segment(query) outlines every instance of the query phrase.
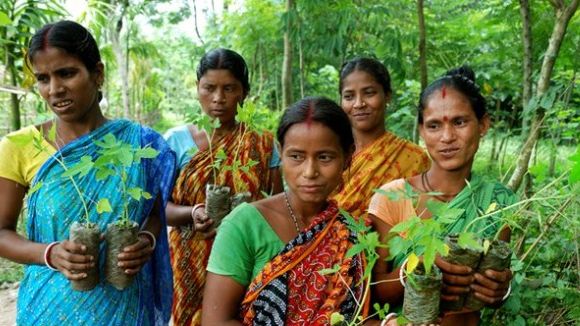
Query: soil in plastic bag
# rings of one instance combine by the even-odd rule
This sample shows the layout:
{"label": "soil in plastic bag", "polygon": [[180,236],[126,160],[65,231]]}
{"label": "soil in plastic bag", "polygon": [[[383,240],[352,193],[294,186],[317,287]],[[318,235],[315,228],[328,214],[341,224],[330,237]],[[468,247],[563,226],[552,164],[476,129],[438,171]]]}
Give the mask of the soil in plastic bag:
{"label": "soil in plastic bag", "polygon": [[[484,273],[485,270],[490,269],[498,271],[502,271],[510,267],[511,257],[512,252],[508,242],[499,240],[492,243],[487,253],[483,257],[477,269],[477,273]],[[465,306],[474,310],[481,310],[485,305],[485,303],[479,300],[470,292],[465,301]]]}
{"label": "soil in plastic bag", "polygon": [[[442,258],[446,261],[453,264],[467,266],[475,271],[479,264],[482,252],[481,251],[468,248],[461,248],[458,244],[458,235],[453,234],[446,237],[445,242],[450,247],[449,253],[446,257]],[[441,310],[445,311],[456,310],[460,310],[463,308],[467,294],[459,295],[459,300],[455,301],[441,301]]]}
{"label": "soil in plastic bag", "polygon": [[244,192],[242,193],[237,193],[232,196],[230,200],[231,200],[231,210],[232,210],[240,204],[244,202],[248,203],[252,201],[252,196],[250,192]]}
{"label": "soil in plastic bag", "polygon": [[84,223],[74,222],[71,226],[69,232],[69,240],[75,243],[85,245],[87,250],[86,254],[94,257],[95,266],[83,272],[87,274],[86,278],[79,280],[71,280],[71,285],[74,290],[81,291],[88,291],[94,289],[99,282],[99,257],[100,231],[97,225],[92,223],[88,225]]}
{"label": "soil in plastic bag", "polygon": [[230,188],[226,186],[208,184],[206,188],[206,212],[208,217],[214,221],[213,227],[218,227],[221,221],[230,211]]}
{"label": "soil in plastic bag", "polygon": [[135,275],[128,275],[123,271],[126,269],[118,266],[118,254],[122,252],[124,248],[137,242],[138,224],[132,221],[132,225],[119,225],[115,223],[111,223],[108,225],[105,237],[107,247],[106,250],[105,275],[107,281],[114,287],[119,290],[122,290],[131,285]]}
{"label": "soil in plastic bag", "polygon": [[404,292],[403,311],[404,317],[414,324],[429,324],[433,322],[438,318],[439,311],[441,284],[442,275],[439,269],[435,266],[433,266],[431,274],[426,276],[423,265],[421,264],[412,272],[413,282],[407,280]]}

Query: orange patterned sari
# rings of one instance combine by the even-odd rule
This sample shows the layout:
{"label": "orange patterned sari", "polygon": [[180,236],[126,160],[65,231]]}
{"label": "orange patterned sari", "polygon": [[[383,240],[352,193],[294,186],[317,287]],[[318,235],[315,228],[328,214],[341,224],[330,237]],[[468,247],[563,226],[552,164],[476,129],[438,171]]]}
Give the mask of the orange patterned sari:
{"label": "orange patterned sari", "polygon": [[[356,302],[361,302],[365,283],[361,282],[364,269],[364,262],[361,254],[346,258],[346,254],[353,244],[357,236],[347,228],[343,217],[339,215],[337,205],[333,200],[327,209],[314,218],[309,228],[290,241],[278,255],[271,260],[255,278],[249,286],[241,306],[240,317],[244,325],[260,324],[283,325],[329,325],[331,313],[339,312],[348,320],[352,319],[358,307]],[[338,272],[322,276],[318,271],[334,267],[339,266]],[[368,313],[368,300],[364,300],[363,315]]]}
{"label": "orange patterned sari", "polygon": [[366,218],[368,205],[373,194],[373,190],[394,179],[407,178],[428,170],[430,163],[429,157],[421,147],[406,140],[402,139],[387,131],[384,135],[370,144],[354,155],[350,166],[343,174],[344,183],[333,197],[337,201],[339,206],[356,218]]}
{"label": "orange patterned sari", "polygon": [[[172,315],[174,325],[200,325],[202,297],[205,280],[206,268],[213,240],[199,238],[192,232],[191,227],[172,228],[169,239],[170,249],[174,278],[174,295]],[[240,145],[238,158],[243,165],[251,160],[259,162],[250,168],[248,172],[237,170],[252,196],[254,201],[263,198],[262,191],[269,192],[272,184],[269,165],[271,160],[274,142],[273,137],[270,133],[265,132],[260,135],[255,132],[246,132],[242,143],[238,142],[244,133],[245,127],[241,125],[234,132],[225,136],[212,146],[214,154],[222,147],[228,155],[228,159],[222,164],[232,166],[234,153]],[[205,189],[208,182],[212,183],[211,158],[209,149],[195,153],[190,162],[181,171],[174,188],[173,195],[173,203],[180,205],[192,205],[205,202]],[[219,184],[229,186],[233,192],[234,180],[232,171],[226,171],[222,169],[217,178]]]}

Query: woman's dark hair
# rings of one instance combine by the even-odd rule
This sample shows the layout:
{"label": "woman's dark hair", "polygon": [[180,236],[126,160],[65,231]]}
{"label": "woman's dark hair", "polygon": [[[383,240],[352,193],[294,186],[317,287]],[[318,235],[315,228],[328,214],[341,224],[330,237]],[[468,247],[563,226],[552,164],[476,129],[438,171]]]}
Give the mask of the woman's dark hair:
{"label": "woman's dark hair", "polygon": [[94,38],[86,28],[76,22],[65,20],[54,23],[45,25],[33,35],[29,42],[28,57],[28,61],[32,63],[35,55],[38,51],[42,51],[49,47],[54,47],[65,51],[69,54],[78,57],[83,63],[89,72],[94,72],[101,59],[100,53],[96,42]]}
{"label": "woman's dark hair", "polygon": [[344,63],[341,68],[339,84],[339,94],[342,94],[343,85],[344,79],[354,71],[364,71],[373,77],[383,88],[385,95],[390,95],[392,92],[390,75],[386,67],[382,63],[375,59],[371,58],[362,57],[352,59]]}
{"label": "woman's dark hair", "polygon": [[296,124],[306,122],[317,122],[322,124],[330,129],[336,134],[339,139],[340,145],[346,156],[350,155],[354,148],[354,140],[349,119],[340,106],[330,99],[322,97],[306,97],[287,108],[282,115],[277,132],[277,137],[278,141],[283,148],[284,144],[284,138],[290,127]]}
{"label": "woman's dark hair", "polygon": [[475,82],[475,73],[469,66],[465,65],[460,67],[452,69],[446,72],[444,76],[434,81],[422,91],[418,106],[418,120],[419,124],[423,124],[423,112],[430,97],[434,92],[445,87],[454,89],[464,95],[468,100],[478,120],[482,118],[486,113],[486,100],[482,95],[479,88]]}
{"label": "woman's dark hair", "polygon": [[207,52],[202,58],[197,68],[197,80],[199,81],[208,70],[217,69],[223,69],[228,70],[242,85],[245,96],[250,92],[249,75],[247,65],[242,56],[236,52],[228,49],[220,48]]}

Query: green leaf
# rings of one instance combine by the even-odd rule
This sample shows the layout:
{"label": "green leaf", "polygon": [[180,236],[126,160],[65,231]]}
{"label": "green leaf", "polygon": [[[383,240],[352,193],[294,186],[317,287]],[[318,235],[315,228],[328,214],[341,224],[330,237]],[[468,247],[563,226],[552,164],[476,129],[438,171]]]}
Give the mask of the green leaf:
{"label": "green leaf", "polygon": [[92,156],[86,155],[82,157],[81,156],[81,160],[65,171],[62,175],[64,178],[73,176],[78,175],[81,177],[83,177],[88,174],[88,172],[92,169],[94,164],[91,157]]}
{"label": "green leaf", "polygon": [[25,146],[29,144],[34,141],[34,135],[32,134],[17,134],[15,135],[8,135],[7,134],[6,139],[15,144],[19,146]]}
{"label": "green leaf", "polygon": [[100,200],[99,200],[97,204],[97,213],[100,214],[107,212],[112,212],[112,209],[109,201],[105,198]]}
{"label": "green leaf", "polygon": [[483,251],[483,247],[481,243],[481,241],[474,233],[468,232],[464,232],[466,233],[460,233],[459,236],[458,241],[458,245],[462,248],[469,248],[474,250]]}
{"label": "green leaf", "polygon": [[434,217],[437,217],[437,221],[443,224],[449,224],[454,222],[464,213],[465,209],[455,208],[449,208],[448,204],[437,201],[432,200],[428,200],[426,205],[428,210],[431,212]]}
{"label": "green leaf", "polygon": [[143,198],[147,199],[148,200],[152,198],[152,195],[149,193],[145,191],[142,191],[142,194]]}
{"label": "green leaf", "polygon": [[136,200],[140,200],[142,196],[142,189],[137,187],[133,187],[135,188],[131,188],[127,189],[127,193],[134,199]]}
{"label": "green leaf", "polygon": [[7,26],[12,24],[12,21],[8,15],[4,12],[0,11],[0,26]]}
{"label": "green leaf", "polygon": [[49,128],[48,134],[48,138],[52,143],[56,143],[56,122],[53,122],[50,129]]}
{"label": "green leaf", "polygon": [[340,267],[338,264],[335,264],[332,268],[322,269],[317,272],[321,275],[326,275],[333,274],[339,271]]}
{"label": "green leaf", "polygon": [[420,218],[416,216],[414,216],[399,223],[394,226],[389,232],[394,233],[399,233],[404,232],[411,228],[416,224],[420,222]]}
{"label": "green leaf", "polygon": [[160,152],[150,147],[144,147],[146,148],[141,148],[136,150],[135,157],[136,155],[136,160],[140,160],[142,158],[148,158],[146,159],[155,158],[159,153]]}
{"label": "green leaf", "polygon": [[352,257],[358,254],[364,250],[365,248],[365,244],[361,243],[356,243],[358,244],[354,244],[351,248],[350,247],[346,254],[346,257]]}
{"label": "green leaf", "polygon": [[97,180],[100,181],[101,181],[111,176],[115,175],[115,171],[114,170],[107,167],[102,167],[97,169],[95,175]]}
{"label": "green leaf", "polygon": [[334,326],[337,325],[341,325],[344,321],[345,323],[345,318],[341,313],[337,312],[333,312],[330,317],[330,325]]}
{"label": "green leaf", "polygon": [[28,196],[32,195],[33,193],[37,191],[42,187],[43,183],[41,181],[37,181],[28,191]]}

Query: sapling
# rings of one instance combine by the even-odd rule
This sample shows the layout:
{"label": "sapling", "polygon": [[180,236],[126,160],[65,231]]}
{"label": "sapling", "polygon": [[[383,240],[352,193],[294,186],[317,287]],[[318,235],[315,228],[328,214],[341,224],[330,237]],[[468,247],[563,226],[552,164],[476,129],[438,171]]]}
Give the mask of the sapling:
{"label": "sapling", "polygon": [[[119,140],[112,134],[106,134],[102,141],[94,141],[99,148],[97,158],[91,165],[96,171],[96,180],[106,180],[111,183],[111,178],[118,180],[122,206],[118,220],[109,224],[105,233],[106,249],[105,276],[108,282],[116,288],[121,290],[127,287],[132,283],[134,276],[125,274],[124,269],[118,266],[118,254],[122,252],[125,247],[136,243],[138,239],[137,235],[139,228],[139,224],[131,219],[129,209],[131,202],[151,199],[151,195],[142,188],[131,183],[135,182],[128,174],[129,170],[133,165],[141,163],[141,159],[150,159],[158,156],[158,151],[150,147],[136,148]],[[104,198],[99,201],[97,209],[99,213],[112,212],[112,208],[108,200]]]}
{"label": "sapling", "polygon": [[[46,145],[43,137],[44,129],[40,133],[33,135],[32,134],[22,135],[8,136],[10,141],[20,145],[26,145],[31,143],[36,151],[35,156],[43,152],[50,155],[64,171],[61,175],[62,178],[66,178],[70,181],[82,207],[83,214],[79,222],[76,221],[72,223],[69,229],[69,241],[86,246],[86,254],[93,256],[94,261],[99,261],[100,230],[98,224],[90,221],[89,208],[83,192],[74,177],[77,175],[82,178],[88,174],[91,169],[91,157],[87,155],[82,157],[78,163],[70,166],[68,166],[59,151],[53,154]],[[71,285],[74,290],[85,291],[93,289],[99,283],[99,273],[98,266],[96,265],[83,271],[88,276],[80,280],[75,280],[71,281]],[[53,121],[51,128],[46,132],[47,138],[51,143],[56,144],[56,121]],[[28,193],[29,196],[40,189],[43,185],[42,181],[37,181],[30,189]]]}
{"label": "sapling", "polygon": [[211,173],[211,177],[206,186],[206,201],[205,203],[207,216],[214,221],[213,227],[217,227],[223,217],[229,213],[230,207],[230,188],[224,185],[220,184],[220,169],[222,168],[223,162],[227,159],[227,155],[222,147],[215,149],[212,143],[212,139],[214,138],[216,129],[221,126],[219,119],[213,118],[201,111],[196,111],[192,117],[192,123],[205,132],[208,145]]}

